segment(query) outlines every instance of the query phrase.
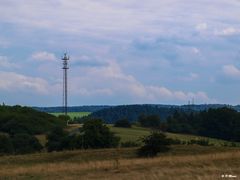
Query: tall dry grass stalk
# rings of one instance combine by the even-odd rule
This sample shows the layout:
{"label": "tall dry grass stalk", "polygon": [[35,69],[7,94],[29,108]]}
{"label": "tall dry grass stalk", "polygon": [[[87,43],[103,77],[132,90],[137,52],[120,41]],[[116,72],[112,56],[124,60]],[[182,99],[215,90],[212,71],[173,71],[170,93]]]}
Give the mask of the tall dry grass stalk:
{"label": "tall dry grass stalk", "polygon": [[63,162],[59,163],[50,163],[36,164],[29,166],[18,167],[9,165],[1,166],[0,164],[0,177],[5,178],[12,178],[16,179],[20,178],[35,177],[50,179],[55,179],[59,177],[62,179],[74,179],[78,178],[87,179],[146,179],[150,180],[155,179],[218,179],[223,174],[236,174],[240,179],[240,150],[235,152],[229,152],[212,154],[180,156],[170,156],[153,158],[131,159],[117,159],[117,166],[116,164],[116,160],[110,160],[90,162],[80,163]]}

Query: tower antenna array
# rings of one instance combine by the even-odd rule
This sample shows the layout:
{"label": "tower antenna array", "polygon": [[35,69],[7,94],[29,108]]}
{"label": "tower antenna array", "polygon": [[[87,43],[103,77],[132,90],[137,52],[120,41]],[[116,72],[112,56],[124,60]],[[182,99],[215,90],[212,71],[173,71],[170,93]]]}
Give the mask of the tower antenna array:
{"label": "tower antenna array", "polygon": [[63,109],[64,115],[67,115],[68,111],[67,113],[68,108],[67,110],[68,100],[68,88],[67,84],[68,86],[67,79],[67,70],[69,69],[68,64],[69,59],[70,59],[68,55],[66,54],[68,53],[64,53],[64,56],[62,57],[63,65],[63,69],[62,67],[63,71]]}

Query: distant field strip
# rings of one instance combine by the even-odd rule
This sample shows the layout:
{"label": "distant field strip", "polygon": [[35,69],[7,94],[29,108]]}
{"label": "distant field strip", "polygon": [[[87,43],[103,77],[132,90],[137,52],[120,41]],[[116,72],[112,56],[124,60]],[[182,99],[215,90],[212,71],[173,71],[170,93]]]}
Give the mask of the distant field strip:
{"label": "distant field strip", "polygon": [[[86,116],[92,113],[90,112],[68,112],[68,114],[72,120],[74,117],[79,118]],[[58,116],[64,114],[62,113],[49,113],[56,116]]]}

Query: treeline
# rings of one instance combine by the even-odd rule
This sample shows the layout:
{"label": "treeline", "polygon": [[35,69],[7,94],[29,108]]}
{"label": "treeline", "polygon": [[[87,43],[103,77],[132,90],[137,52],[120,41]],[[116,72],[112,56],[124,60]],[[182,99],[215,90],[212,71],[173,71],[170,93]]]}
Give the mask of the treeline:
{"label": "treeline", "polygon": [[180,112],[176,111],[173,115],[167,118],[167,121],[162,123],[161,126],[163,129],[169,132],[180,133],[192,134],[197,135],[209,137],[222,139],[230,141],[235,141],[240,142],[240,113],[230,108],[220,108],[218,109],[211,109],[197,113],[192,113]]}
{"label": "treeline", "polygon": [[0,132],[2,132],[7,133],[12,135],[16,134],[20,134],[24,133],[33,135],[36,134],[40,134],[48,132],[51,129],[56,126],[64,127],[66,125],[66,121],[62,119],[60,119],[52,115],[42,112],[40,112],[31,108],[27,107],[15,106],[0,106]]}
{"label": "treeline", "polygon": [[[136,106],[151,106],[159,108],[175,108],[179,109],[188,110],[190,109],[194,111],[200,111],[207,110],[211,108],[214,109],[226,107],[229,107],[238,111],[240,111],[240,105],[232,106],[233,105],[221,104],[201,104],[197,105],[193,104],[185,105],[177,106],[179,105],[171,105],[153,104],[140,104]],[[87,106],[69,106],[68,108],[68,112],[94,112],[99,111],[103,109],[112,108],[118,107],[119,106],[101,105],[89,105]],[[44,112],[50,113],[63,112],[63,107],[59,106],[55,106],[57,107],[32,107],[33,109]],[[133,106],[131,105],[125,105],[125,107],[128,106]]]}
{"label": "treeline", "polygon": [[[233,109],[224,107],[225,108],[214,109],[210,109],[203,111],[199,112],[189,111],[176,111],[165,120],[162,120],[159,115],[154,114],[150,115],[141,114],[138,118],[136,124],[145,127],[154,129],[158,129],[162,131],[168,132],[197,135],[208,137],[221,139],[234,142],[240,142],[240,113]],[[124,119],[116,121],[115,126],[120,127],[130,127],[129,123],[127,119]]]}
{"label": "treeline", "polygon": [[[111,107],[113,106],[101,105],[98,106],[92,105],[88,106],[72,106],[68,107],[68,112],[94,112],[107,108]],[[44,112],[50,113],[54,113],[63,112],[63,107],[58,106],[56,107],[32,107],[33,109]]]}
{"label": "treeline", "polygon": [[182,109],[176,106],[168,106],[150,105],[124,105],[120,106],[117,106],[104,109],[91,113],[89,116],[78,119],[77,121],[80,122],[84,121],[86,119],[91,119],[96,118],[104,120],[104,122],[108,123],[113,124],[117,121],[123,119],[127,119],[131,122],[136,122],[139,116],[139,115],[143,114],[148,115],[152,115],[152,114],[160,116],[161,119],[165,119],[169,116],[173,114],[176,110],[181,111]]}

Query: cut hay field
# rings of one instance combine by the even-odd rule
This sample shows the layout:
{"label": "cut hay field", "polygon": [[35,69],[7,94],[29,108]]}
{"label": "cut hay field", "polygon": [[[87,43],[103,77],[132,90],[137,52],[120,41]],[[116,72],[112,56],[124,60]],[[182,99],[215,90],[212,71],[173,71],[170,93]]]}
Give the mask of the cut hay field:
{"label": "cut hay field", "polygon": [[[72,120],[74,117],[79,118],[80,118],[88,115],[92,113],[90,112],[68,112],[68,114]],[[63,115],[63,113],[49,113],[56,116]]]}
{"label": "cut hay field", "polygon": [[136,148],[120,149],[86,150],[84,151],[73,151],[46,153],[28,155],[8,156],[4,156],[0,158],[0,179],[127,179],[134,179],[138,180],[145,179],[153,180],[162,179],[166,180],[175,179],[187,180],[198,179],[206,179],[210,180],[221,179],[221,175],[234,175],[240,178],[240,149],[227,147],[206,147],[193,145],[189,146],[172,146],[172,150],[168,153],[162,154],[155,158],[137,158],[135,154]]}

